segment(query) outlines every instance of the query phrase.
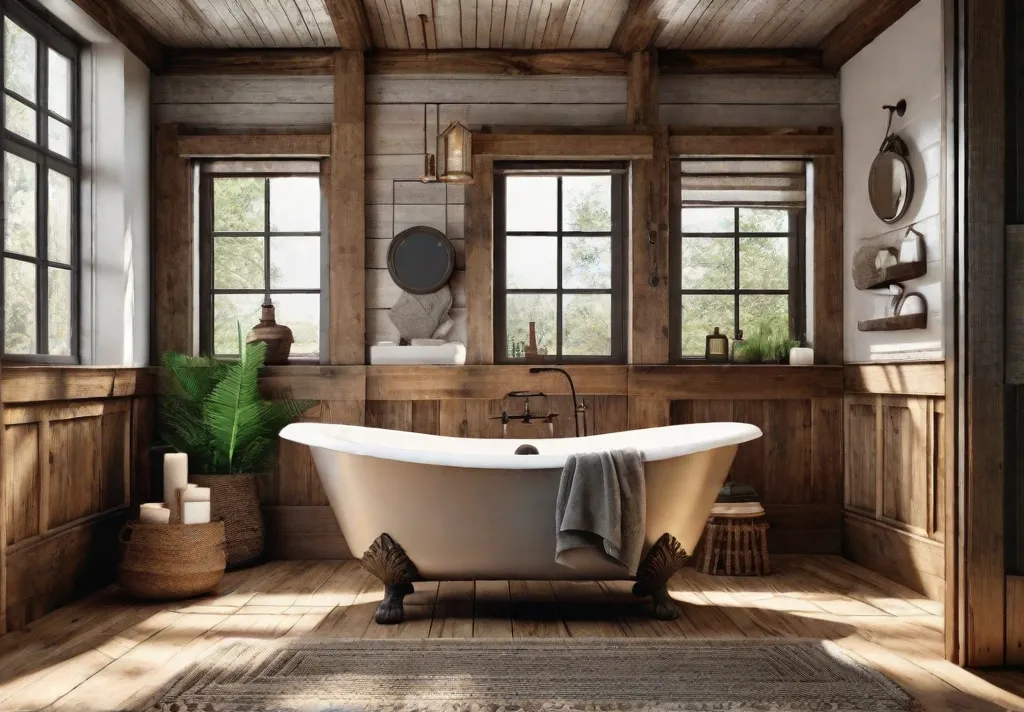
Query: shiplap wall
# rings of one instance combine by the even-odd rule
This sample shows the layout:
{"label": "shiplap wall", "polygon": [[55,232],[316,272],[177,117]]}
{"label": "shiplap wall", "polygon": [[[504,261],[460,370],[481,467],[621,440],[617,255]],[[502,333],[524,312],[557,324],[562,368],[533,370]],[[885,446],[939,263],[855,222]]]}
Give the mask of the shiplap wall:
{"label": "shiplap wall", "polygon": [[[370,76],[367,81],[367,176],[366,197],[367,343],[398,338],[386,313],[400,294],[386,271],[387,244],[397,232],[417,224],[444,230],[457,250],[457,269],[452,280],[454,339],[466,340],[463,187],[420,183],[425,145],[434,153],[436,133],[457,118],[476,130],[484,125],[498,130],[520,126],[612,126],[626,123],[625,77],[386,76]],[[199,129],[230,130],[276,129],[329,130],[333,108],[333,78],[327,77],[176,76],[154,78],[154,113],[157,122],[174,122]],[[838,80],[830,77],[698,76],[665,76],[661,81],[661,121],[676,126],[838,126]]]}

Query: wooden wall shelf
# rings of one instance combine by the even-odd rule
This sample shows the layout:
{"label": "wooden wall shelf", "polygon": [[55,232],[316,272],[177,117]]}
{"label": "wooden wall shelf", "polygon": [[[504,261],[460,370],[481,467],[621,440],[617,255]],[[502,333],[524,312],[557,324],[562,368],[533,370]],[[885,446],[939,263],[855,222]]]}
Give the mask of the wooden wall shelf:
{"label": "wooden wall shelf", "polygon": [[862,332],[887,331],[896,331],[918,329],[925,329],[927,326],[927,313],[917,313],[914,314],[886,317],[858,321],[858,330]]}
{"label": "wooden wall shelf", "polygon": [[886,288],[894,284],[918,278],[925,275],[927,271],[927,263],[923,261],[900,263],[880,269],[866,269],[854,271],[854,278],[856,289],[865,290]]}

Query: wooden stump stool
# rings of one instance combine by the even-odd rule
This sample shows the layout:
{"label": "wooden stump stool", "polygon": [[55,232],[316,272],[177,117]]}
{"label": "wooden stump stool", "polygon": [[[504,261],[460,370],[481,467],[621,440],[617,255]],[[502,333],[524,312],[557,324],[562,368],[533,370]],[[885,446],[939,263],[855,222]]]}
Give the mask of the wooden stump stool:
{"label": "wooden stump stool", "polygon": [[767,533],[769,526],[763,513],[754,515],[714,515],[709,518],[706,529],[703,553],[698,562],[698,571],[705,574],[737,576],[746,575],[766,575],[770,573]]}

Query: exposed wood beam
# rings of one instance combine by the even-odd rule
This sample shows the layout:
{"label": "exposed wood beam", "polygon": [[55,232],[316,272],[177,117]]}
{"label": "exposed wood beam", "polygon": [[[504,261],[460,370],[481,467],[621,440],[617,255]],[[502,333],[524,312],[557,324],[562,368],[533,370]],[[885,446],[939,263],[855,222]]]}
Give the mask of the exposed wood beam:
{"label": "exposed wood beam", "polygon": [[[403,74],[467,74],[523,76],[623,76],[627,73],[628,55],[610,51],[442,50],[438,51],[384,50],[366,54],[366,73],[374,75]],[[185,75],[222,74],[296,75],[332,76],[334,69],[334,51],[318,49],[224,50],[185,49],[167,51],[162,73]],[[769,74],[812,75],[825,73],[820,50],[731,50],[657,51],[659,74]]]}
{"label": "exposed wood beam", "polygon": [[626,11],[617,28],[611,44],[612,49],[619,52],[628,53],[644,51],[650,48],[659,31],[664,27],[666,20],[660,17],[663,10],[670,5],[675,6],[670,0],[630,0]]}
{"label": "exposed wood beam", "polygon": [[595,135],[591,134],[498,134],[476,133],[473,138],[473,150],[475,155],[488,155],[497,160],[547,158],[580,159],[626,159],[651,158],[653,153],[653,140],[650,135],[630,134]]}
{"label": "exposed wood beam", "polygon": [[118,0],[75,0],[73,1],[93,19],[140,59],[153,71],[161,71],[164,59],[164,47]]}
{"label": "exposed wood beam", "polygon": [[452,50],[448,51],[386,51],[371,53],[367,58],[367,73],[372,74],[502,74],[515,76],[568,75],[575,76],[604,75],[624,75],[626,71],[626,56],[608,51],[559,51],[543,52],[504,50]]}
{"label": "exposed wood beam", "polygon": [[953,255],[962,283],[957,292],[959,302],[951,317],[957,319],[962,341],[958,358],[963,381],[957,391],[963,398],[960,507],[964,511],[961,531],[964,622],[966,638],[963,642],[961,663],[968,666],[1001,666],[1005,660],[1005,409],[1005,366],[1006,80],[1006,2],[1002,0],[960,0],[956,16],[963,27],[959,43],[961,75],[955,88],[960,104],[959,140],[964,148],[959,163],[957,248]]}
{"label": "exposed wood beam", "polygon": [[755,74],[784,74],[811,75],[825,73],[822,52],[816,49],[777,49],[765,50],[755,49],[747,50],[732,50],[660,51],[659,56],[659,69],[662,74],[727,74],[732,73]]}
{"label": "exposed wood beam", "polygon": [[364,364],[366,356],[365,321],[365,116],[365,77],[363,52],[339,51],[336,57],[334,100],[334,122],[332,126],[329,186],[329,228],[328,232],[329,282],[329,357],[332,365]]}
{"label": "exposed wood beam", "polygon": [[837,148],[837,143],[832,133],[809,132],[797,129],[781,128],[730,129],[718,130],[708,128],[674,132],[669,138],[669,150],[672,155],[715,156],[801,157],[835,155]]}
{"label": "exposed wood beam", "polygon": [[842,365],[844,357],[843,336],[843,290],[839,287],[843,282],[843,205],[841,140],[835,135],[836,151],[832,154],[813,157],[813,186],[809,186],[813,196],[813,243],[812,248],[814,313],[813,318],[814,329],[813,342],[815,363],[829,365]]}
{"label": "exposed wood beam", "polygon": [[473,296],[467,303],[467,364],[493,364],[495,339],[493,299],[494,249],[494,163],[492,157],[474,150],[473,162],[474,182],[467,187],[465,193],[465,249],[466,255],[467,293]]}
{"label": "exposed wood beam", "polygon": [[204,50],[176,50],[167,52],[162,73],[182,75],[229,74],[320,76],[329,76],[334,74],[335,50]]}
{"label": "exposed wood beam", "polygon": [[331,136],[327,134],[236,134],[232,135],[194,135],[178,136],[178,155],[186,157],[317,157],[329,156],[331,152]]}
{"label": "exposed wood beam", "polygon": [[626,124],[646,132],[652,143],[650,156],[636,157],[630,164],[630,242],[632,289],[629,347],[630,362],[637,364],[666,364],[670,358],[668,333],[669,313],[668,283],[669,193],[668,189],[669,165],[668,129],[659,125],[659,64],[656,52],[635,52],[629,57],[626,94]]}
{"label": "exposed wood beam", "polygon": [[190,161],[179,156],[177,150],[178,133],[176,124],[158,124],[155,131],[152,182],[154,198],[153,247],[153,336],[154,356],[157,361],[162,353],[169,350],[187,354],[195,353],[193,334],[193,288],[195,276],[193,272],[193,197]]}
{"label": "exposed wood beam", "polygon": [[862,4],[828,34],[820,45],[824,67],[829,71],[838,71],[838,69],[917,4],[919,0],[865,0]]}
{"label": "exposed wood beam", "polygon": [[362,0],[325,0],[339,43],[344,50],[365,51],[373,47],[372,36],[366,10]]}

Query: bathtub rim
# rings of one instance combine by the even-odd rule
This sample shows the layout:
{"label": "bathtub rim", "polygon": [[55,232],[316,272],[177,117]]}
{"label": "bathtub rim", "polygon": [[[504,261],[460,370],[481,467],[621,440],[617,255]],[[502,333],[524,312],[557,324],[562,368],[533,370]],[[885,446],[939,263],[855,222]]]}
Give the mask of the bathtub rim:
{"label": "bathtub rim", "polygon": [[[569,454],[617,449],[609,442],[616,436],[625,433],[647,433],[649,437],[655,433],[673,437],[673,442],[637,447],[644,462],[664,460],[722,447],[737,445],[763,437],[759,427],[746,423],[717,422],[665,426],[589,436],[584,438],[556,438],[561,442],[578,442],[592,447],[581,447],[570,452],[529,455],[515,455],[514,450],[520,444],[528,442],[540,446],[553,439],[472,439],[481,443],[500,443],[502,452],[462,452],[443,449],[446,441],[465,442],[469,438],[462,438],[329,423],[294,423],[281,430],[280,438],[315,448],[382,459],[434,466],[491,469],[524,470],[562,469]],[[386,440],[399,441],[411,437],[418,439],[434,439],[438,441],[438,449],[418,449],[389,444]],[[377,441],[372,442],[343,438],[345,432],[372,432]]]}

